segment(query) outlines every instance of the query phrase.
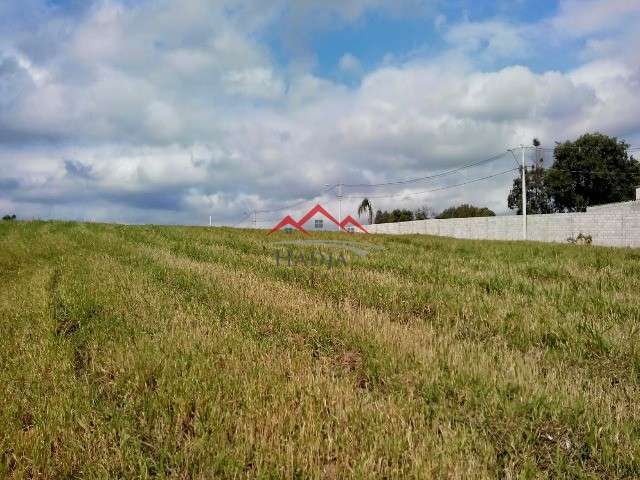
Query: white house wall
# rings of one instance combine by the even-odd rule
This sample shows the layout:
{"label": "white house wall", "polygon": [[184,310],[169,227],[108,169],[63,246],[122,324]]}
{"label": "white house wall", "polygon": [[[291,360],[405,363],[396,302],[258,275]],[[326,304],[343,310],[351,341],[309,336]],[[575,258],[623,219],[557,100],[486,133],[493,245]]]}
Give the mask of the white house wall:
{"label": "white house wall", "polygon": [[[338,231],[338,226],[333,223],[322,214],[318,213],[313,217],[306,222],[302,227],[306,230],[310,232],[317,231]],[[323,220],[323,229],[319,230],[315,228],[315,220]]]}

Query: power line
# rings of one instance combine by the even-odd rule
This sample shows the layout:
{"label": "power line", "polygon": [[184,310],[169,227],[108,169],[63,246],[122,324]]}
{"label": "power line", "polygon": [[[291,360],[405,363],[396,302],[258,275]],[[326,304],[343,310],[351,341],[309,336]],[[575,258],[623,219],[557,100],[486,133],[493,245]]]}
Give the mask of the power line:
{"label": "power line", "polygon": [[[452,185],[437,188],[424,191],[407,193],[398,193],[387,195],[370,196],[369,199],[392,198],[398,197],[403,196],[401,197],[420,195],[428,193],[450,189],[485,180],[503,175],[507,173],[516,171],[516,168],[513,168],[494,174],[474,179],[464,182]],[[352,199],[356,199],[361,198],[356,196],[349,196],[344,198]]]}
{"label": "power line", "polygon": [[311,199],[305,200],[278,208],[266,210],[258,210],[253,213],[259,214],[279,212],[285,210],[295,208],[302,205],[313,202],[315,198],[335,188],[338,185],[332,185],[327,188],[323,190],[316,195]]}
{"label": "power line", "polygon": [[235,228],[239,226],[243,223],[250,218],[251,214],[246,214],[240,221],[231,225],[232,228]]}
{"label": "power line", "polygon": [[[557,167],[552,165],[549,167],[539,166],[540,169],[546,172],[550,172],[555,171],[555,172],[580,173],[588,174],[609,175],[634,175],[633,173],[620,171],[608,170],[578,170],[568,169]],[[528,166],[528,173],[534,172],[535,165],[531,166]],[[522,168],[518,165],[518,169]]]}
{"label": "power line", "polygon": [[555,171],[570,173],[588,174],[608,176],[629,176],[633,178],[634,174],[629,172],[613,171],[605,171],[599,170],[601,171],[587,170],[571,170],[551,167],[548,169],[546,169],[546,172]]}
{"label": "power line", "polygon": [[[555,151],[556,148],[560,148],[564,149],[569,148],[576,148],[580,150],[584,150],[586,151],[594,149],[598,149],[600,147],[593,147],[574,145],[570,145],[558,144],[554,147],[542,147],[526,146],[525,148],[529,149],[533,149],[547,151]],[[630,147],[625,150],[629,151],[636,151],[640,150],[640,146],[636,146],[634,147]]]}
{"label": "power line", "polygon": [[[473,167],[489,163],[499,159],[509,152],[513,155],[513,148],[494,156],[431,175],[407,179],[378,183],[342,184],[343,187],[355,187],[370,188],[399,185],[405,185],[445,177]],[[401,197],[415,196],[459,187],[500,176],[521,169],[518,165],[517,168],[513,168],[494,174],[451,185],[418,192],[368,196],[371,199],[377,199]],[[319,196],[334,189],[338,185],[331,185],[319,192],[314,198],[297,202],[273,209],[257,210],[250,213],[233,226],[240,225],[254,214],[254,224],[269,222],[265,221],[257,221],[257,214],[267,214],[280,212],[289,209],[293,209],[312,202]],[[564,145],[559,143],[554,147],[530,146],[516,147],[538,151],[554,151],[557,147],[588,149],[584,147],[572,145]],[[625,172],[584,171],[555,169],[566,172],[599,175],[626,175]],[[626,151],[634,152],[640,150],[640,146],[631,146]],[[343,198],[350,199],[357,199],[361,197],[353,194]]]}
{"label": "power line", "polygon": [[[468,164],[450,170],[427,176],[379,183],[359,184],[343,184],[344,187],[359,187],[366,188],[386,186],[409,184],[446,176],[456,173],[463,170],[494,161],[500,158],[506,154],[506,152],[502,152],[489,158]],[[522,148],[531,149],[538,151],[554,151],[556,147],[545,147],[525,146],[523,147],[517,147],[516,149]],[[583,148],[585,147],[571,145],[565,146],[558,144],[564,148]],[[630,147],[627,151],[633,151],[640,150],[640,147]],[[508,149],[507,152],[511,152],[513,155],[513,149]]]}
{"label": "power line", "polygon": [[502,152],[489,158],[468,164],[450,170],[427,176],[408,179],[386,182],[371,184],[343,184],[344,187],[374,187],[406,184],[419,182],[449,175],[476,166],[494,161],[500,158],[506,154],[506,152]]}
{"label": "power line", "polygon": [[520,166],[515,155],[514,151],[513,150],[515,149],[509,149],[508,151],[513,157],[513,158],[514,163],[519,170]]}

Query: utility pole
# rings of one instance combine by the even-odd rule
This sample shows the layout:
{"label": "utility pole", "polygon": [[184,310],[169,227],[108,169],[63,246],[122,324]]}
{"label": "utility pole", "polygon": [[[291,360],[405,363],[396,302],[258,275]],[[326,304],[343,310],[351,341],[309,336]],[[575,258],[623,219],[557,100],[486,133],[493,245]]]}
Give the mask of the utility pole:
{"label": "utility pole", "polygon": [[241,223],[240,221],[241,225],[243,223],[251,217],[251,223],[253,228],[256,229],[257,227],[257,212],[258,211],[255,210],[251,211],[246,211],[244,212],[245,218]]}
{"label": "utility pole", "polygon": [[522,155],[522,203],[523,225],[523,240],[527,240],[527,203],[526,180],[526,174],[525,153],[525,149],[524,145],[521,145]]}
{"label": "utility pole", "polygon": [[[337,186],[337,193],[339,205],[339,216],[338,221],[340,225],[342,223],[342,215],[341,204],[343,193],[342,189],[343,185],[342,185],[341,181],[340,181]],[[342,230],[342,227],[340,226],[340,230]]]}
{"label": "utility pole", "polygon": [[[343,185],[340,180],[337,185],[324,184],[326,185],[323,185],[329,189],[333,189],[333,187],[337,187],[336,193],[337,193],[338,200],[339,206],[338,223],[340,224],[342,221],[342,214],[341,203],[343,195]],[[342,227],[339,227],[339,230],[342,230]]]}

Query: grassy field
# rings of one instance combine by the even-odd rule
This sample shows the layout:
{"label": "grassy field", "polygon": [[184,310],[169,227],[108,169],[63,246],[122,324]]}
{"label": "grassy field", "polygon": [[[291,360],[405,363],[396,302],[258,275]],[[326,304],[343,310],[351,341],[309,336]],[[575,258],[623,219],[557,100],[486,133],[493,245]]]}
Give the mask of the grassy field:
{"label": "grassy field", "polygon": [[[364,258],[347,254],[348,265],[276,266],[274,241],[294,237],[228,229],[142,227],[52,222],[2,222],[0,232],[0,477],[14,478],[508,478],[640,478],[640,251],[531,243],[466,241],[420,236],[359,236],[350,238],[380,246]],[[295,246],[296,252],[319,249]],[[321,239],[345,238],[331,233]]]}

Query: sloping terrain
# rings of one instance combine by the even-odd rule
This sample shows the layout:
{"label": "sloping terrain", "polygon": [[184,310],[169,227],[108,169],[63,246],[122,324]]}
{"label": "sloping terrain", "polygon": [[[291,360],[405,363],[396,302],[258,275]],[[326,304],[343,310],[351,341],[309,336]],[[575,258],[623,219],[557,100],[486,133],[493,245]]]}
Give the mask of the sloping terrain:
{"label": "sloping terrain", "polygon": [[[214,478],[638,478],[640,471],[640,251],[550,244],[464,241],[423,236],[354,236],[370,254],[363,258],[336,245],[282,246],[273,242],[302,238],[284,233],[269,237],[262,231],[169,227],[143,227],[53,222],[3,222],[0,233],[0,478],[87,478],[127,477]],[[345,262],[302,264],[299,254],[344,254]],[[321,240],[343,240],[346,235],[313,236]],[[299,264],[287,266],[288,247]]]}

